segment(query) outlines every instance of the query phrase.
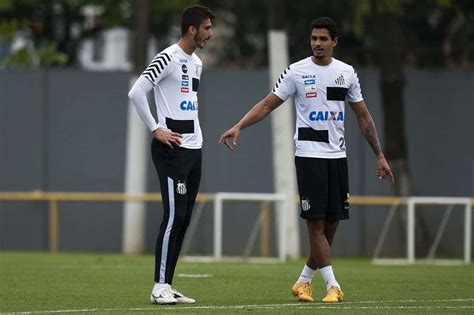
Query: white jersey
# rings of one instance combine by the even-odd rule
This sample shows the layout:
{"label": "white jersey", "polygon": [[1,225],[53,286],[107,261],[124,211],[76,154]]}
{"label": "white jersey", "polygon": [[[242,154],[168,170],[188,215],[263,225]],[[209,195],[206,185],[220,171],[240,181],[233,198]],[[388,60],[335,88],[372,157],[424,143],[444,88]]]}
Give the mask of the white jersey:
{"label": "white jersey", "polygon": [[198,149],[202,147],[202,134],[198,117],[198,102],[197,93],[199,85],[202,68],[202,63],[199,57],[194,53],[191,55],[187,54],[179,45],[175,44],[157,54],[150,64],[141,75],[150,81],[154,87],[155,101],[157,109],[158,124],[154,126],[153,123],[146,123],[151,131],[157,128],[174,131],[182,134],[181,147],[192,149]]}
{"label": "white jersey", "polygon": [[345,108],[345,101],[352,102],[358,102],[363,100],[357,75],[353,67],[334,58],[328,66],[318,66],[309,57],[290,65],[280,76],[273,90],[274,94],[284,101],[293,95],[296,109],[296,129],[294,137],[295,143],[295,155],[302,157],[327,158],[346,158],[344,132]]}

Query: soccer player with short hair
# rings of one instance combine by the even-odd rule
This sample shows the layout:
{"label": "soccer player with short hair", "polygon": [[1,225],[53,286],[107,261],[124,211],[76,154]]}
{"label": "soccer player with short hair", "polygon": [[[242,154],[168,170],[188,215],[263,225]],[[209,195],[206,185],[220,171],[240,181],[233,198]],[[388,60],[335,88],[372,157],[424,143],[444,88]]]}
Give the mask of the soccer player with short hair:
{"label": "soccer player with short hair", "polygon": [[[151,147],[152,158],[159,177],[164,213],[156,243],[155,260],[155,283],[151,295],[151,303],[158,304],[195,303],[194,299],[185,296],[171,287],[174,273],[186,230],[189,224],[199,187],[201,175],[202,145],[203,139],[198,117],[198,100],[197,95],[202,69],[202,62],[194,52],[198,48],[204,48],[213,35],[212,22],[215,16],[207,7],[194,5],[183,10],[181,17],[181,26],[182,36],[178,42],[158,53],[130,90],[129,95],[140,117],[153,135]],[[158,121],[157,123],[150,112],[146,94],[153,89],[154,91]]]}
{"label": "soccer player with short hair", "polygon": [[[363,99],[357,75],[353,67],[333,57],[333,50],[338,42],[338,32],[335,22],[326,16],[312,21],[310,28],[310,38],[313,55],[290,65],[279,77],[272,92],[259,102],[234,126],[222,134],[219,141],[232,150],[236,143],[241,130],[262,120],[291,96],[295,96],[296,117],[295,146],[295,162],[300,200],[301,216],[306,222],[310,246],[310,254],[299,278],[290,291],[300,301],[313,302],[311,281],[316,270],[320,271],[325,283],[327,292],[322,302],[338,302],[343,300],[344,295],[332,269],[330,248],[340,220],[349,219],[349,195],[348,172],[344,134],[345,102],[347,101],[355,114],[361,131],[373,150],[377,158],[376,175],[379,179],[388,178],[393,182],[393,175],[382,151],[374,122]],[[228,142],[233,137],[233,143]]]}

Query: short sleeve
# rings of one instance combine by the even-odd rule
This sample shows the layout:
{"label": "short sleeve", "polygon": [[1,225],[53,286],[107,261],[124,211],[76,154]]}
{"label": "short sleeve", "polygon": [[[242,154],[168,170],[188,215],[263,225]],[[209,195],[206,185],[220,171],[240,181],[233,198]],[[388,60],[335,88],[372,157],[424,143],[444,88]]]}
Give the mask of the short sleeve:
{"label": "short sleeve", "polygon": [[360,86],[358,77],[356,71],[352,68],[353,71],[350,82],[351,82],[348,92],[346,96],[346,101],[354,103],[362,101],[363,99]]}
{"label": "short sleeve", "polygon": [[171,69],[172,63],[172,56],[168,53],[162,52],[157,54],[142,74],[146,78],[155,86],[161,80],[167,76]]}
{"label": "short sleeve", "polygon": [[293,79],[293,73],[289,66],[281,74],[277,80],[277,81],[272,91],[272,92],[282,100],[285,101],[289,98],[294,94],[296,90],[295,87],[295,83]]}

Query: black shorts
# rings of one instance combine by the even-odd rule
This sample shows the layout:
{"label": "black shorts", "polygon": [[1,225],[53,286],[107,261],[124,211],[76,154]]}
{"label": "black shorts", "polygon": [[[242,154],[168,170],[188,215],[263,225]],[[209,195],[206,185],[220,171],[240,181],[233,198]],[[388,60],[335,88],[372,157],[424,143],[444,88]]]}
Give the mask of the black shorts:
{"label": "black shorts", "polygon": [[296,156],[295,161],[300,199],[300,205],[301,211],[300,216],[304,219],[316,219],[321,218],[343,220],[349,218],[349,192],[348,173],[347,158],[334,159],[312,158],[300,157]]}

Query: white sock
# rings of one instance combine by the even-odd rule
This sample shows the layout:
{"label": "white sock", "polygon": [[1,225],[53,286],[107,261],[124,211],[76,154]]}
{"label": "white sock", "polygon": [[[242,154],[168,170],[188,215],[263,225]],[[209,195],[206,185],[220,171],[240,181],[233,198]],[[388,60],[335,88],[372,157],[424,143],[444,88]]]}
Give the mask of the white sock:
{"label": "white sock", "polygon": [[156,283],[156,281],[153,289],[154,292],[159,291],[160,291],[165,288],[168,288],[169,286],[169,284],[165,283]]}
{"label": "white sock", "polygon": [[297,283],[302,283],[311,282],[312,279],[316,270],[314,270],[309,267],[305,264],[305,265],[299,278],[297,281]]}
{"label": "white sock", "polygon": [[331,265],[330,265],[320,269],[320,272],[323,278],[326,285],[327,290],[328,290],[333,286],[340,288],[340,286],[336,280],[334,275],[333,270]]}

